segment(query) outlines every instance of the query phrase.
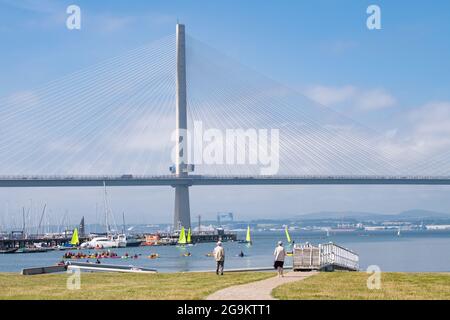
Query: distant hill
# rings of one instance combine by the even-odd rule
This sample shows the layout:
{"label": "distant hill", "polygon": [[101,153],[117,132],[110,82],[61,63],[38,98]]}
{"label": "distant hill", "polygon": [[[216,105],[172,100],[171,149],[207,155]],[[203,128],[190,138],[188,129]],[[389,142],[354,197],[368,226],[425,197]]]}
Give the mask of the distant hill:
{"label": "distant hill", "polygon": [[379,221],[408,220],[433,219],[450,219],[450,214],[446,213],[437,212],[426,210],[414,209],[395,214],[384,214],[365,212],[355,212],[351,211],[341,212],[330,212],[330,211],[310,213],[302,215],[295,216],[294,220],[338,220]]}
{"label": "distant hill", "polygon": [[450,214],[446,213],[432,211],[415,209],[414,210],[404,211],[397,215],[397,216],[401,217],[412,218],[422,219],[423,218],[446,219],[450,218]]}
{"label": "distant hill", "polygon": [[302,215],[297,215],[295,218],[299,220],[325,220],[348,219],[367,220],[371,220],[374,218],[383,218],[385,215],[375,213],[363,212],[355,212],[351,211],[341,212],[321,211],[323,212],[318,212],[310,213]]}

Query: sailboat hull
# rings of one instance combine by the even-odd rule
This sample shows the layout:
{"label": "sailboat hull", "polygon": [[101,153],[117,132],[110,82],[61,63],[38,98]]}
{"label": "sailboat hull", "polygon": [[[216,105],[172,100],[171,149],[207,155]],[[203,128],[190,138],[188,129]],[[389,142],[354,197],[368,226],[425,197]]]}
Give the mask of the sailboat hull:
{"label": "sailboat hull", "polygon": [[130,240],[132,241],[127,240],[126,245],[126,247],[138,247],[140,246],[142,242],[137,240]]}
{"label": "sailboat hull", "polygon": [[19,249],[17,248],[11,248],[9,249],[0,249],[0,254],[10,254],[14,253]]}

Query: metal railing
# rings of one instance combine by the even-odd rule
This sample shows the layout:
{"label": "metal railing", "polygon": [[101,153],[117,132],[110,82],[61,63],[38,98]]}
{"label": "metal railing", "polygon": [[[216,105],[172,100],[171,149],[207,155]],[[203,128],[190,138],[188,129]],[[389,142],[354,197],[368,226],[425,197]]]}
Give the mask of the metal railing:
{"label": "metal railing", "polygon": [[293,269],[296,270],[308,269],[315,270],[332,270],[336,269],[353,270],[359,270],[359,255],[348,249],[333,243],[327,243],[325,244],[319,244],[317,247],[310,244],[302,245],[295,245],[293,251]]}
{"label": "metal railing", "polygon": [[260,179],[275,180],[280,179],[293,180],[297,179],[302,180],[386,180],[450,180],[450,176],[431,176],[413,175],[409,176],[401,175],[396,176],[392,175],[306,175],[253,175],[196,175],[192,174],[185,177],[177,177],[174,175],[146,175],[124,174],[122,175],[0,175],[0,180],[119,180],[124,179],[128,180],[157,179],[163,180],[170,179],[200,179],[212,180],[235,179]]}
{"label": "metal railing", "polygon": [[359,270],[359,256],[352,251],[348,249],[333,243],[329,243],[325,244],[319,244],[320,258],[320,264],[322,268],[328,265],[344,269],[355,270]]}

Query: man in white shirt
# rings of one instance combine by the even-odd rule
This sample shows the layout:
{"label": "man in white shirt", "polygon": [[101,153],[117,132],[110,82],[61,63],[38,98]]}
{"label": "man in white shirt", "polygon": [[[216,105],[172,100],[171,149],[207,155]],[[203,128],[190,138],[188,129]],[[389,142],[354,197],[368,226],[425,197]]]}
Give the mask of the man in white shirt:
{"label": "man in white shirt", "polygon": [[275,259],[274,263],[274,267],[277,271],[278,273],[278,277],[283,277],[283,267],[286,254],[282,241],[280,241],[279,240],[278,245],[275,249],[274,253]]}
{"label": "man in white shirt", "polygon": [[216,246],[213,252],[214,257],[216,262],[216,274],[219,275],[223,275],[224,263],[225,255],[225,251],[222,245],[221,241],[218,241]]}

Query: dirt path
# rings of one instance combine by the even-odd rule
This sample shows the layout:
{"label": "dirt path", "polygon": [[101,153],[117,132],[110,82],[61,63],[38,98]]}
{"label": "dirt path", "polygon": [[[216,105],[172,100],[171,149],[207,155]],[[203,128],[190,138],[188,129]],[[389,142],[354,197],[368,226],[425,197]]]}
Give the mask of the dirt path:
{"label": "dirt path", "polygon": [[263,280],[242,285],[232,286],[218,291],[206,297],[206,300],[276,300],[271,295],[272,290],[277,287],[286,283],[302,280],[317,273],[315,272],[289,272],[282,278],[275,277]]}

